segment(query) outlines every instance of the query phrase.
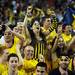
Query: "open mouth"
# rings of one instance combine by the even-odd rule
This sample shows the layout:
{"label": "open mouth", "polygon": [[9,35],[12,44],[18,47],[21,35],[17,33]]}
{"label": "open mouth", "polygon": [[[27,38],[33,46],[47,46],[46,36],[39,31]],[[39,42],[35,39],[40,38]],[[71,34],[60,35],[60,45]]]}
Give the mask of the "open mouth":
{"label": "open mouth", "polygon": [[4,38],[7,40],[9,40],[9,37]]}
{"label": "open mouth", "polygon": [[16,68],[16,65],[11,67],[14,69]]}

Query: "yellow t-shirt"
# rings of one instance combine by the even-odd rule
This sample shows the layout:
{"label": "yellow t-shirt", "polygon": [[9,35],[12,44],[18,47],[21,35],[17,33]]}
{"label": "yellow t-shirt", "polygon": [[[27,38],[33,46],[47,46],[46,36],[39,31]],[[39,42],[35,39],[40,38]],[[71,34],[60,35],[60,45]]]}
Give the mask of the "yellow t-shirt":
{"label": "yellow t-shirt", "polygon": [[48,43],[52,42],[55,37],[56,35],[57,37],[57,34],[55,30],[55,29],[51,32],[50,33],[47,37],[46,35],[46,39]]}
{"label": "yellow t-shirt", "polygon": [[41,27],[42,32],[44,33],[46,30],[44,27]]}
{"label": "yellow t-shirt", "polygon": [[64,40],[64,42],[71,42],[69,41],[73,38],[72,37],[71,35],[67,35],[63,33],[62,32],[62,36]]}
{"label": "yellow t-shirt", "polygon": [[[14,37],[14,43],[11,48],[6,47],[8,48],[7,49],[9,53],[9,54],[14,53],[16,53],[16,45],[21,41],[16,37]],[[6,44],[5,43],[5,45],[6,45]]]}
{"label": "yellow t-shirt", "polygon": [[[25,75],[23,72],[19,71],[18,70],[18,75]],[[8,75],[8,71],[5,71],[1,74],[4,75]]]}
{"label": "yellow t-shirt", "polygon": [[[57,37],[57,34],[55,30],[55,28],[53,31],[48,34],[50,35],[46,35],[45,38],[47,42],[47,43],[51,43],[55,37],[56,35]],[[43,27],[41,27],[43,33],[46,32],[46,29]]]}
{"label": "yellow t-shirt", "polygon": [[38,62],[37,61],[33,59],[34,60],[28,60],[24,59],[23,64],[23,68],[25,71],[25,75],[31,75],[33,72],[34,74],[34,72],[36,68],[36,66]]}
{"label": "yellow t-shirt", "polygon": [[7,70],[8,67],[6,66],[8,65],[0,64],[0,75],[2,75],[2,73],[6,70]]}
{"label": "yellow t-shirt", "polygon": [[72,59],[70,59],[70,63],[69,64],[68,69],[72,71]]}

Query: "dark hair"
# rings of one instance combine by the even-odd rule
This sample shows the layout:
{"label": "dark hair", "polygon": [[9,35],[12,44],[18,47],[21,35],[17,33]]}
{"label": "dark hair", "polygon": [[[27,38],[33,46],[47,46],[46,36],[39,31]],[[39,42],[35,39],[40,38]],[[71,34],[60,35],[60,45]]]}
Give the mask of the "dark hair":
{"label": "dark hair", "polygon": [[33,4],[29,3],[28,2],[28,6],[33,6]]}
{"label": "dark hair", "polygon": [[42,18],[40,24],[41,22],[41,26],[43,26],[43,24],[47,18],[48,18],[52,19],[47,15],[43,17]]}
{"label": "dark hair", "polygon": [[41,19],[44,21],[48,18],[51,18],[48,16],[49,15],[45,16]]}
{"label": "dark hair", "polygon": [[68,59],[69,57],[70,56],[66,53],[61,53],[60,58],[63,56],[67,57]]}
{"label": "dark hair", "polygon": [[11,57],[17,57],[19,62],[19,58],[17,54],[13,53],[9,55],[8,56],[7,61],[9,61]]}
{"label": "dark hair", "polygon": [[35,66],[38,67],[36,66],[45,67],[46,71],[47,69],[47,64],[44,62],[40,62]]}

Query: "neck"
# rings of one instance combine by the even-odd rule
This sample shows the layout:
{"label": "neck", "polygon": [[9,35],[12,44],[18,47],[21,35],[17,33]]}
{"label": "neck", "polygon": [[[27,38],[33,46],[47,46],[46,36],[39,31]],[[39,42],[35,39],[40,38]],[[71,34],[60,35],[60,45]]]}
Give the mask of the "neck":
{"label": "neck", "polygon": [[47,27],[43,27],[47,30],[50,28]]}
{"label": "neck", "polygon": [[6,45],[9,49],[13,44],[13,41],[9,41],[11,42],[6,43]]}
{"label": "neck", "polygon": [[27,58],[27,56],[25,56],[24,59],[27,60],[32,60],[34,58]]}
{"label": "neck", "polygon": [[50,28],[44,24],[44,26],[43,24],[44,29],[48,30]]}
{"label": "neck", "polygon": [[17,70],[14,71],[11,69],[8,70],[8,75],[18,75],[17,72],[18,74]]}
{"label": "neck", "polygon": [[39,33],[38,31],[35,35],[36,37],[41,35]]}
{"label": "neck", "polygon": [[38,34],[35,35],[35,36],[38,41],[42,40],[41,39],[40,35]]}
{"label": "neck", "polygon": [[71,35],[66,32],[65,33],[67,35]]}
{"label": "neck", "polygon": [[27,60],[31,60],[29,59],[28,59],[25,55],[24,59]]}

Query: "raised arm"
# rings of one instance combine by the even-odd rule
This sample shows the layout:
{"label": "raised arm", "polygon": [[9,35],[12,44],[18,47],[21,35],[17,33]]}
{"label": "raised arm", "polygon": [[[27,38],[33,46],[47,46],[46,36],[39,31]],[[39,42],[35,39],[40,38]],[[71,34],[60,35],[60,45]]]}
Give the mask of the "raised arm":
{"label": "raised arm", "polygon": [[52,53],[54,53],[57,46],[58,37],[56,37],[54,44],[52,48]]}
{"label": "raised arm", "polygon": [[75,42],[75,35],[67,45],[68,50],[69,49],[71,45]]}
{"label": "raised arm", "polygon": [[21,34],[17,33],[16,32],[11,30],[9,26],[7,26],[7,29],[15,36],[20,39],[20,41],[24,42],[25,40],[23,36]]}
{"label": "raised arm", "polygon": [[25,32],[26,40],[26,44],[27,44],[31,43],[31,39],[30,34],[27,27],[27,15],[26,15],[23,23],[25,30],[24,28]]}

